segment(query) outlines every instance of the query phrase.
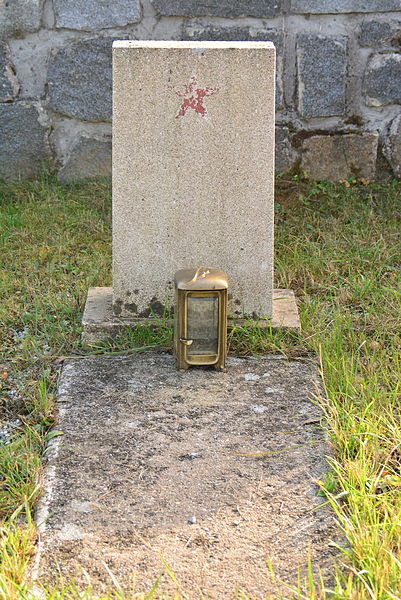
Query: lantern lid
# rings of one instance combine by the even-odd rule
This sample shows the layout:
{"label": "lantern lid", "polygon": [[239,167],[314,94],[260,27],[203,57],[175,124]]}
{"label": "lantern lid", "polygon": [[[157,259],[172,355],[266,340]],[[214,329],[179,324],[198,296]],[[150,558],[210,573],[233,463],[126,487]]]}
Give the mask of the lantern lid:
{"label": "lantern lid", "polygon": [[211,267],[206,267],[202,266],[196,269],[192,268],[188,268],[177,271],[175,275],[175,287],[182,290],[201,290],[222,290],[228,288],[228,282],[226,273],[222,270]]}

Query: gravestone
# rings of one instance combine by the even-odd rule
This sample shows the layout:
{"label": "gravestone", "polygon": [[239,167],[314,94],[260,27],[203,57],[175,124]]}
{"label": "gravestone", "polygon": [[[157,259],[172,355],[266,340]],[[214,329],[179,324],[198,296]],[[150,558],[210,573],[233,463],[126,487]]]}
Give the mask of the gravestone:
{"label": "gravestone", "polygon": [[113,288],[91,288],[83,320],[85,342],[93,342],[105,333],[114,333],[121,323],[128,323],[160,313],[172,306],[174,273],[179,269],[211,266],[224,270],[229,278],[228,317],[237,319],[246,316],[272,318],[274,326],[300,327],[294,297],[290,290],[273,290],[275,69],[275,48],[271,42],[181,41],[116,41],[113,45]]}
{"label": "gravestone", "polygon": [[231,315],[246,313],[270,316],[272,311],[274,140],[275,50],[271,42],[190,42],[118,41],[113,43],[113,298],[114,312],[122,316],[144,316],[172,301],[174,272],[183,267],[216,266],[228,272],[232,297],[229,309]]}

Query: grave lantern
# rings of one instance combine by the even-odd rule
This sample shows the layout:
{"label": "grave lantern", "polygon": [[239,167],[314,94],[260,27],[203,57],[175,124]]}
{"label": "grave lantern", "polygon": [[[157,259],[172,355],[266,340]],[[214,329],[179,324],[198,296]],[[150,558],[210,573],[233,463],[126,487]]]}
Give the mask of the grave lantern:
{"label": "grave lantern", "polygon": [[227,349],[227,290],[228,286],[227,277],[224,271],[210,267],[200,267],[196,269],[190,268],[178,271],[175,275],[175,315],[174,342],[178,368],[186,370],[191,366],[200,365],[210,365],[220,369],[224,368]]}

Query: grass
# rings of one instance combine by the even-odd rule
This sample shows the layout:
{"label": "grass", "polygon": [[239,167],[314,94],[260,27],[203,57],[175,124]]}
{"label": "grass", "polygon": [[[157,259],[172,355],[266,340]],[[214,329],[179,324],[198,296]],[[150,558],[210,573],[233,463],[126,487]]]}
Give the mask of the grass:
{"label": "grass", "polygon": [[[292,288],[298,297],[302,324],[302,334],[274,332],[251,323],[233,328],[229,334],[230,352],[239,354],[279,352],[291,357],[312,353],[319,357],[325,393],[318,400],[325,411],[328,432],[335,452],[330,471],[321,485],[347,540],[328,591],[312,574],[294,592],[293,597],[312,599],[390,600],[401,597],[401,423],[400,419],[401,325],[401,183],[382,185],[352,180],[335,185],[291,179],[277,181],[276,232],[276,286]],[[111,284],[110,182],[96,181],[78,185],[59,185],[51,175],[44,175],[39,181],[0,185],[0,421],[19,418],[21,423],[9,445],[0,447],[0,513],[3,523],[0,533],[0,599],[32,598],[23,577],[36,540],[30,513],[37,497],[46,438],[54,420],[54,393],[63,356],[87,354],[80,344],[80,319],[88,286]],[[111,353],[152,346],[171,347],[171,330],[163,317],[156,328],[129,329],[116,340],[93,347],[91,353]],[[94,598],[90,587],[82,596],[72,582],[60,582],[59,586],[42,592],[47,599]],[[116,584],[106,599],[127,599]],[[157,585],[148,597],[157,597]]]}

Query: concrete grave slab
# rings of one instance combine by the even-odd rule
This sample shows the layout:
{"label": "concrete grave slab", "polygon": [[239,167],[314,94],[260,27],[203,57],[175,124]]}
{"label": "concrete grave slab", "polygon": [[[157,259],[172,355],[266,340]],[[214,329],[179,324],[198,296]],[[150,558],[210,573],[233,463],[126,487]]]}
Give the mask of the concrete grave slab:
{"label": "concrete grave slab", "polygon": [[[130,317],[118,317],[113,312],[113,287],[94,287],[89,289],[82,320],[83,331],[82,336],[82,342],[87,345],[96,343],[119,334],[125,327],[144,322],[152,322],[152,316],[145,319],[137,319]],[[271,319],[259,321],[260,325],[265,327],[270,326],[274,329],[283,328],[297,331],[301,328],[299,315],[295,297],[293,291],[288,289],[273,289],[273,310]],[[229,318],[228,324],[230,327],[233,323],[240,324],[245,320],[239,318],[234,320]],[[154,317],[153,322],[157,322]]]}
{"label": "concrete grave slab", "polygon": [[254,41],[233,42],[221,41],[118,41],[113,44],[113,302],[115,315],[123,317],[147,317],[151,309],[162,310],[164,305],[172,300],[174,273],[181,268],[208,265],[223,269],[228,275],[230,285],[229,316],[253,315],[272,316],[273,260],[274,129],[275,51],[272,42]]}
{"label": "concrete grave slab", "polygon": [[175,369],[173,357],[163,353],[70,360],[64,363],[58,391],[58,425],[65,434],[50,441],[44,494],[36,517],[42,538],[36,566],[39,579],[54,578],[58,572],[76,576],[83,587],[91,580],[95,593],[102,593],[111,583],[107,567],[124,587],[130,586],[132,572],[136,572],[136,592],[149,590],[160,573],[164,572],[157,592],[174,594],[176,587],[167,575],[161,556],[191,598],[232,598],[237,589],[261,599],[274,590],[266,561],[270,557],[278,576],[296,585],[298,568],[305,572],[309,546],[313,563],[326,572],[333,558],[329,543],[335,529],[331,515],[318,493],[316,482],[329,470],[324,456],[330,452],[319,422],[322,416],[317,406],[308,399],[318,384],[318,371],[311,361],[288,361],[276,356],[247,359],[229,358],[226,373],[195,368],[183,374]]}

